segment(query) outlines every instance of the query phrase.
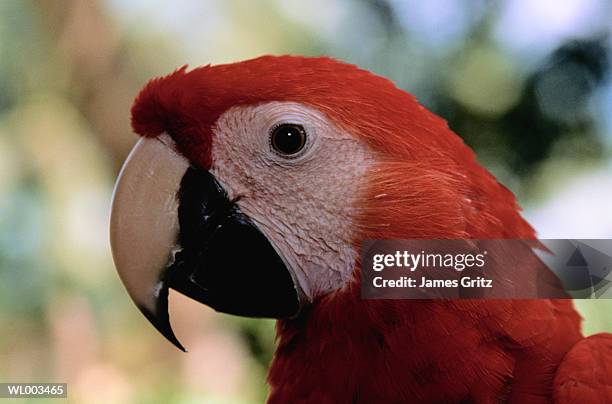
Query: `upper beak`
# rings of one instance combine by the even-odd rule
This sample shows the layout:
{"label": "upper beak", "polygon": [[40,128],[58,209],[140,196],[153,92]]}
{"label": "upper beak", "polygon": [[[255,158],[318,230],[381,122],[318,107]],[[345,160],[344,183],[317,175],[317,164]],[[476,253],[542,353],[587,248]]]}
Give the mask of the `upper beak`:
{"label": "upper beak", "polygon": [[208,171],[190,165],[188,161],[176,151],[173,140],[167,134],[156,138],[141,138],[129,155],[119,175],[113,195],[110,232],[112,253],[116,268],[131,298],[154,326],[179,349],[184,350],[171,328],[168,312],[168,289],[172,288],[219,311],[245,316],[282,318],[296,316],[300,308],[300,292],[290,272],[273,246],[250,219],[242,213],[234,201],[230,201],[222,186]]}

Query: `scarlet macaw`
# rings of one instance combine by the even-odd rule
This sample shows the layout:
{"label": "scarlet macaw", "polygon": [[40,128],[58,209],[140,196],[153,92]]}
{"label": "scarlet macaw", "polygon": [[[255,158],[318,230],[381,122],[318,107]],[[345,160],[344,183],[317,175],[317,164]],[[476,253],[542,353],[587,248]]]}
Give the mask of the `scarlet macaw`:
{"label": "scarlet macaw", "polygon": [[129,294],[156,328],[182,349],[170,326],[167,309],[168,288],[172,288],[220,311],[239,315],[277,318],[278,345],[269,371],[270,403],[359,403],[454,402],[579,403],[612,402],[612,335],[602,334],[584,338],[580,330],[580,317],[569,300],[365,300],[360,297],[359,244],[366,239],[535,239],[535,232],[521,216],[513,194],[476,161],[474,153],[443,121],[385,78],[327,57],[268,56],[237,63],[180,70],[150,82],[139,94],[132,108],[132,127],[141,138],[124,167],[115,192],[111,233],[115,263]]}

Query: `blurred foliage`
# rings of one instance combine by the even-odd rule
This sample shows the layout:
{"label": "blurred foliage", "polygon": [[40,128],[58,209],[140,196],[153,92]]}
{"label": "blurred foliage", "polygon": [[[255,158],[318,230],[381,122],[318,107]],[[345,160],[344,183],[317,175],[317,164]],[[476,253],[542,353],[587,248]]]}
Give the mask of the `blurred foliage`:
{"label": "blurred foliage", "polygon": [[[609,76],[611,4],[602,0],[574,0],[565,2],[418,0],[217,1],[71,0],[0,0],[0,325],[0,380],[68,382],[71,402],[213,402],[224,403],[261,402],[267,394],[264,375],[274,347],[273,322],[218,315],[178,295],[172,295],[172,317],[177,333],[191,352],[184,356],[161,339],[132,305],[114,272],[108,246],[108,212],[114,177],[136,138],[130,134],[129,109],[133,98],[148,79],[184,65],[230,62],[269,53],[328,54],[387,76],[449,121],[449,125],[477,151],[480,160],[515,192],[532,213],[537,228],[556,238],[566,236],[555,232],[558,216],[569,231],[582,230],[593,238],[612,236],[608,210],[611,201],[594,196],[611,183],[612,89]],[[609,302],[578,302],[586,320],[586,333],[612,328]],[[570,191],[573,180],[581,183],[580,192]]]}

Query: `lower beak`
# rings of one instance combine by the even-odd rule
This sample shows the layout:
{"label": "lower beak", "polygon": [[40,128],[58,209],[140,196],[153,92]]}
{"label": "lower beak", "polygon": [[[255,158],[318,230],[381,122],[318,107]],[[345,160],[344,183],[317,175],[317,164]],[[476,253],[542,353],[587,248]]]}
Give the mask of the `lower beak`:
{"label": "lower beak", "polygon": [[115,266],[131,298],[154,326],[179,349],[185,350],[172,331],[168,311],[168,292],[171,288],[220,312],[251,317],[287,318],[297,315],[300,309],[300,295],[290,272],[273,246],[257,227],[227,195],[223,188],[210,172],[193,166],[175,150],[173,141],[167,134],[154,139],[143,138],[137,144],[128,157],[119,175],[113,197],[111,217],[111,244]]}

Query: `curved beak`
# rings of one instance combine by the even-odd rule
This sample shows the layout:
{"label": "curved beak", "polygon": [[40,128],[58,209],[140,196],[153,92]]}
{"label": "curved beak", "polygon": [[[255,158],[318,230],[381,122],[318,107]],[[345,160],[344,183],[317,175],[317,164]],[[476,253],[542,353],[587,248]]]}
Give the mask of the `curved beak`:
{"label": "curved beak", "polygon": [[110,231],[110,239],[113,258],[120,277],[132,299],[143,313],[164,336],[182,350],[184,349],[172,331],[167,312],[167,287],[162,280],[162,274],[178,245],[178,235],[179,231],[177,194],[180,182],[189,166],[188,161],[174,150],[172,139],[167,134],[154,139],[141,138],[129,154],[120,172],[113,194]]}
{"label": "curved beak", "polygon": [[131,298],[152,324],[171,342],[181,350],[185,350],[172,331],[168,311],[168,289],[172,288],[221,312],[245,316],[282,318],[296,316],[300,309],[300,294],[290,272],[273,246],[250,219],[242,213],[234,201],[230,201],[222,186],[208,171],[193,166],[178,152],[170,136],[164,135],[157,138],[141,138],[129,155],[119,175],[113,195],[110,231],[112,254],[118,273]]}

